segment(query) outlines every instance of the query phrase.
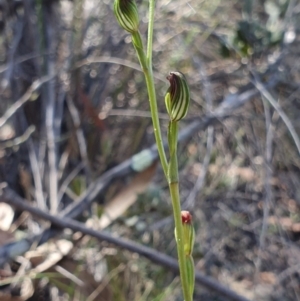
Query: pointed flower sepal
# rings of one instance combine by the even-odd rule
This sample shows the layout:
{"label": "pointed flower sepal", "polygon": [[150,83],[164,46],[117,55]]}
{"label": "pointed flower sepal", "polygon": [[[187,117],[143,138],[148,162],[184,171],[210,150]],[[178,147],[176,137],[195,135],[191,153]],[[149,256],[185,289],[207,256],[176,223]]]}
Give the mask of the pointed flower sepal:
{"label": "pointed flower sepal", "polygon": [[170,86],[165,96],[165,102],[168,113],[171,121],[178,121],[185,117],[187,113],[189,105],[190,99],[190,93],[188,85],[185,76],[180,72],[171,72],[167,78],[170,82]]}
{"label": "pointed flower sepal", "polygon": [[114,3],[114,13],[118,22],[123,29],[132,34],[138,32],[139,23],[139,19],[137,7],[135,0],[115,0]]}

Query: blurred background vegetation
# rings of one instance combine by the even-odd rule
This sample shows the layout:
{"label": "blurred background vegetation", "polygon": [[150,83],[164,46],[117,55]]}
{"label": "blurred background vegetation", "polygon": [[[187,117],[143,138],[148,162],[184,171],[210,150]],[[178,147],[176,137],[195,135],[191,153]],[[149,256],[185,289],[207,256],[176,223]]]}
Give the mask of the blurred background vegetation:
{"label": "blurred background vegetation", "polygon": [[[196,268],[251,300],[300,301],[300,159],[299,155],[300,109],[299,87],[300,77],[300,3],[296,0],[227,0],[157,0],[154,32],[153,59],[159,110],[164,136],[168,122],[163,100],[168,85],[166,77],[170,71],[179,70],[185,74],[190,85],[192,99],[188,116],[181,124],[181,130],[195,120],[211,114],[227,99],[252,89],[267,89],[269,94],[258,94],[236,110],[232,110],[227,118],[193,134],[191,138],[180,144],[179,163],[183,206],[193,213],[196,232],[196,244],[194,254]],[[95,179],[140,151],[151,146],[154,142],[145,83],[128,34],[119,27],[112,13],[113,2],[108,0],[9,0],[0,0],[0,7],[0,90],[0,180],[33,205],[56,214],[78,199]],[[75,233],[64,232],[53,239],[5,264],[0,270],[0,280],[22,274],[25,280],[0,287],[4,300],[135,300],[182,300],[178,276],[171,272],[135,254]],[[101,193],[96,195],[92,206],[79,219],[86,224],[138,242],[172,256],[176,257],[171,206],[166,183],[158,163],[141,173],[131,173],[115,180]],[[1,221],[0,246],[27,235],[39,233],[48,224],[16,210],[10,222]],[[226,300],[220,295],[196,285],[195,301]],[[141,20],[140,32],[146,37],[148,1],[137,0]],[[53,261],[48,258],[57,253],[58,243],[62,244],[63,254]],[[30,283],[29,293],[23,293],[26,278]],[[2,207],[1,211],[7,217],[10,209]],[[36,269],[44,262],[49,262],[46,268]],[[266,85],[277,78],[271,89]],[[28,275],[31,270],[37,271],[34,277]],[[16,294],[12,292],[16,286],[20,288]],[[104,217],[110,209],[110,219]]]}

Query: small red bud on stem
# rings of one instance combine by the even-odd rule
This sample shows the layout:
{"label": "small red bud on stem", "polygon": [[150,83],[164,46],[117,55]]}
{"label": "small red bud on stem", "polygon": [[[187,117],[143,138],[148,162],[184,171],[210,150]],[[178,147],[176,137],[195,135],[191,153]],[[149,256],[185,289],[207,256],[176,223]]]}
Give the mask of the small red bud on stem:
{"label": "small red bud on stem", "polygon": [[192,216],[189,211],[181,211],[181,214],[182,224],[190,224],[192,221]]}

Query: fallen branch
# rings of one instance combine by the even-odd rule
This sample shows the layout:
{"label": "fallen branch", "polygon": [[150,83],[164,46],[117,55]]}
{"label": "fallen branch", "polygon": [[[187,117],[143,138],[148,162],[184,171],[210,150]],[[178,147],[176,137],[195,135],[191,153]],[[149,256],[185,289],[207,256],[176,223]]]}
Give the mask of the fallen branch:
{"label": "fallen branch", "polygon": [[[155,143],[153,146],[148,149],[144,150],[123,162],[105,173],[90,184],[86,190],[79,198],[76,203],[73,203],[60,213],[60,216],[75,219],[81,215],[83,211],[89,207],[95,199],[111,182],[114,179],[126,176],[136,170],[136,163],[145,159],[148,161],[148,165],[144,164],[145,169],[146,168],[151,165],[158,157],[156,145]],[[185,128],[180,131],[178,139],[182,142],[188,139],[196,132],[204,129],[213,124],[230,116],[234,110],[240,107],[255,96],[260,93],[252,86],[252,89],[226,97],[219,107],[211,114],[203,117],[202,119],[197,119]],[[60,230],[49,228],[41,233],[33,237],[20,240],[0,248],[0,266],[11,258],[23,254],[29,250],[33,241],[43,244],[51,238],[60,233]],[[275,77],[268,83],[266,83],[266,87],[273,87],[278,83],[279,79]]]}
{"label": "fallen branch", "polygon": [[[105,241],[113,244],[121,248],[137,253],[142,256],[145,257],[153,262],[168,268],[169,269],[178,274],[179,272],[178,262],[173,258],[148,247],[136,243],[129,240],[122,239],[122,238],[113,236],[107,232],[103,231],[99,231],[88,228],[81,223],[68,218],[54,216],[37,208],[31,206],[26,203],[26,200],[20,197],[11,189],[2,185],[3,188],[0,197],[0,202],[4,202],[21,210],[27,211],[36,216],[51,222],[51,224],[64,229],[68,228],[74,231],[78,231],[82,233],[96,238],[101,241]],[[199,272],[196,272],[196,281],[208,288],[234,301],[250,301],[244,297],[237,294],[233,291],[219,283],[213,279],[206,276]],[[0,254],[0,265],[2,260],[1,252]]]}
{"label": "fallen branch", "polygon": [[[65,218],[74,219],[81,215],[84,210],[88,208],[99,194],[107,188],[111,181],[117,178],[123,177],[135,171],[141,172],[144,169],[136,170],[136,163],[145,160],[149,163],[144,165],[145,169],[154,162],[158,157],[156,145],[153,146],[137,154],[108,171],[91,183],[83,194],[79,198],[76,203],[71,204],[60,214],[60,218],[67,219]],[[196,119],[179,133],[178,141],[182,142],[190,138],[196,132],[207,128],[207,127],[227,118],[232,115],[233,111],[242,106],[252,98],[259,94],[259,91],[250,84],[246,88],[242,86],[242,92],[227,96],[218,108],[212,113],[201,118]],[[38,244],[43,244],[51,238],[59,234],[61,230],[53,228],[49,228],[37,235],[30,237],[5,245],[0,248],[0,266],[10,259],[27,252],[30,248],[33,242],[38,242]],[[274,76],[264,85],[268,88],[274,87],[279,81],[279,77]],[[207,279],[203,279],[198,275],[197,281],[206,286],[211,287],[206,283]],[[177,264],[172,258],[170,265]],[[244,300],[242,299],[232,299],[235,300]],[[151,260],[153,258],[147,257]]]}
{"label": "fallen branch", "polygon": [[[153,163],[158,157],[156,145],[155,143],[153,146],[146,150],[144,150],[118,165],[107,172],[90,184],[85,192],[80,196],[79,200],[65,209],[61,214],[62,215],[74,218],[80,215],[82,211],[89,207],[97,195],[107,187],[107,186],[113,179],[127,175],[132,172],[132,170],[136,171],[134,163],[138,161],[147,160],[148,164],[144,164],[144,169],[137,171],[142,171]],[[180,132],[178,137],[179,143],[185,141],[194,135],[195,132],[205,129],[209,126],[214,124],[231,116],[233,111],[240,107],[259,93],[255,87],[242,93],[233,94],[226,97],[219,107],[211,114],[207,115],[200,119],[198,118],[181,131]],[[278,83],[279,79],[274,77],[265,85],[268,87],[273,87]]]}

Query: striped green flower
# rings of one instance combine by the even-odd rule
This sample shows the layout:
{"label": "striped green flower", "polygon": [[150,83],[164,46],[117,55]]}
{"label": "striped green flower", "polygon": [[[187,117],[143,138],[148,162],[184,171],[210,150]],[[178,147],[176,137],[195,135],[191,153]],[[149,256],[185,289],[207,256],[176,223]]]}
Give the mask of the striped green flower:
{"label": "striped green flower", "polygon": [[185,117],[187,113],[190,100],[190,94],[188,85],[185,76],[180,72],[171,72],[167,78],[170,82],[170,86],[165,96],[165,102],[168,113],[170,117],[171,121],[178,121]]}
{"label": "striped green flower", "polygon": [[135,0],[115,0],[114,5],[114,12],[117,20],[121,27],[125,30],[132,34],[138,31],[139,21],[137,6]]}

